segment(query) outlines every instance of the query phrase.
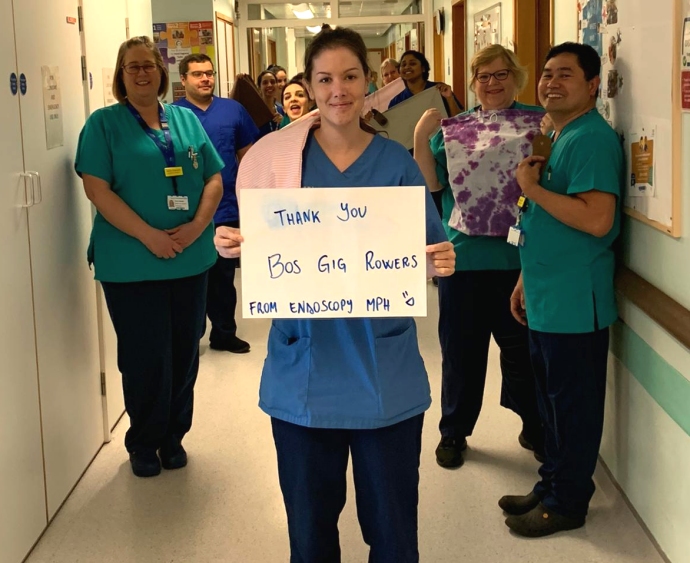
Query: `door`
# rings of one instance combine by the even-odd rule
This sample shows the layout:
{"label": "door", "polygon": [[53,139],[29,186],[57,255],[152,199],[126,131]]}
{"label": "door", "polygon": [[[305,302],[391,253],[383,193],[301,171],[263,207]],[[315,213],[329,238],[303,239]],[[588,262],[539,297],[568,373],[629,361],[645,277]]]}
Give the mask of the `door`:
{"label": "door", "polygon": [[[17,562],[22,561],[47,524],[40,418],[38,380],[37,376],[29,245],[27,208],[21,206],[31,202],[30,183],[20,176],[24,171],[19,113],[19,94],[12,94],[8,82],[0,87],[0,121],[4,130],[0,140],[0,239],[3,243],[0,259],[0,353],[3,364],[0,372],[0,486],[0,562]],[[0,7],[0,19],[5,22],[5,31],[0,37],[0,76],[9,78],[12,73],[17,74],[13,27],[12,2],[1,2]]]}
{"label": "door", "polygon": [[452,41],[453,47],[452,51],[453,55],[453,91],[458,98],[463,107],[467,108],[467,87],[466,34],[466,8],[464,0],[460,0],[452,5]]}
{"label": "door", "polygon": [[518,100],[522,102],[535,105],[539,104],[538,93],[538,83],[545,58],[552,43],[553,34],[552,15],[552,0],[516,0],[515,7],[515,37],[516,53],[522,64],[528,68],[528,82],[525,88],[518,96]]}
{"label": "door", "polygon": [[216,11],[216,26],[217,34],[216,41],[218,53],[217,70],[218,95],[222,97],[228,97],[232,89],[235,77],[234,44],[234,27],[230,18]]}
{"label": "door", "polygon": [[[23,0],[15,8],[15,26],[18,68],[27,76],[27,94],[20,99],[26,171],[36,171],[42,179],[42,201],[29,209],[29,221],[38,367],[41,402],[48,512],[51,519],[103,443],[103,411],[101,401],[99,352],[95,282],[86,262],[86,253],[92,221],[91,204],[85,196],[73,166],[78,136],[84,123],[85,105],[81,69],[81,46],[78,26],[65,16],[77,18],[77,3],[73,0]],[[42,71],[43,65],[51,70],[50,87],[58,86],[62,119],[45,120]],[[62,145],[47,150],[47,122],[54,134],[62,128]]]}
{"label": "door", "polygon": [[434,47],[434,55],[433,68],[434,72],[433,77],[434,81],[441,82],[445,82],[444,45],[444,39],[443,34],[439,33],[434,25],[433,41]]}
{"label": "door", "polygon": [[[119,47],[127,38],[127,0],[112,0],[104,4],[101,0],[82,0],[83,28],[83,39],[88,77],[88,101],[86,112],[87,116],[106,105],[106,100],[112,102],[112,77]],[[104,375],[104,434],[106,442],[110,440],[110,432],[125,411],[121,375],[117,365],[117,339],[108,312],[100,285],[96,284],[96,295],[100,348],[100,370]]]}
{"label": "door", "polygon": [[376,86],[380,88],[382,84],[380,73],[381,64],[384,58],[384,49],[367,49],[367,53],[368,63],[371,71],[376,73],[378,78]]}

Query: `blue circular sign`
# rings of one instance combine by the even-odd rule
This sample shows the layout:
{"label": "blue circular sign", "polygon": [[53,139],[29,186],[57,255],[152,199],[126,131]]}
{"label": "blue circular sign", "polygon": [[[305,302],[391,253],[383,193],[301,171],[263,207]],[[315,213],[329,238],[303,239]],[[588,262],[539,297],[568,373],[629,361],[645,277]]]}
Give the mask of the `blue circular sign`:
{"label": "blue circular sign", "polygon": [[27,81],[26,77],[24,73],[20,73],[19,81],[20,91],[22,95],[25,95],[27,91]]}
{"label": "blue circular sign", "polygon": [[11,92],[13,96],[17,94],[18,90],[18,79],[16,73],[12,72],[10,76],[10,84]]}

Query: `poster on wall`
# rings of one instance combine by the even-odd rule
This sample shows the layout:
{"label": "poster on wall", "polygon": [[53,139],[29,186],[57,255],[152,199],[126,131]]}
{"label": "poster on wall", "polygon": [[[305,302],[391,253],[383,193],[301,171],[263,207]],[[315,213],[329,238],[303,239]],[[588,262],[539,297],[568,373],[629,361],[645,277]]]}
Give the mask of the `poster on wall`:
{"label": "poster on wall", "polygon": [[41,66],[43,89],[44,113],[46,132],[46,148],[49,150],[54,148],[63,146],[64,142],[64,134],[62,112],[59,67]]}
{"label": "poster on wall", "polygon": [[489,45],[501,43],[501,4],[500,2],[482,11],[478,12],[474,15],[474,49],[475,53]]}
{"label": "poster on wall", "polygon": [[632,131],[629,136],[630,142],[628,159],[629,177],[628,191],[627,195],[630,197],[655,197],[655,183],[654,179],[655,161],[655,150],[654,150],[656,131],[656,127],[646,127],[639,130]]}
{"label": "poster on wall", "polygon": [[103,68],[102,71],[103,91],[104,103],[104,107],[114,105],[117,101],[113,94],[113,84],[115,72],[115,68]]}
{"label": "poster on wall", "polygon": [[179,73],[178,66],[180,61],[186,56],[193,53],[206,54],[215,62],[215,55],[213,21],[202,21],[200,22],[179,22],[157,23],[153,24],[153,40],[159,50],[170,73]]}
{"label": "poster on wall", "polygon": [[690,7],[686,11],[683,23],[681,54],[681,81],[680,85],[681,91],[681,107],[683,112],[690,112]]}

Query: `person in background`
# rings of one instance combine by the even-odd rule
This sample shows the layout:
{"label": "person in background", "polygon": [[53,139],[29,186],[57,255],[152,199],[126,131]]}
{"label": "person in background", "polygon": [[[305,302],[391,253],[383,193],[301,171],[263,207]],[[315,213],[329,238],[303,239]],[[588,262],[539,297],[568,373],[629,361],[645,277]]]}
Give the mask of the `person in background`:
{"label": "person in background", "polygon": [[[443,131],[439,130],[429,141],[430,136],[440,127],[441,113],[433,108],[423,115],[415,130],[415,157],[431,190],[441,194],[443,210],[443,225],[456,253],[456,271],[452,276],[439,280],[439,336],[442,354],[441,439],[436,451],[436,462],[445,469],[462,466],[468,438],[472,434],[480,413],[483,399],[490,343],[492,335],[500,349],[502,384],[501,404],[517,413],[522,418],[522,431],[519,437],[519,443],[543,460],[544,435],[538,410],[534,374],[531,367],[527,330],[512,317],[508,306],[512,292],[520,275],[520,258],[518,248],[509,244],[504,237],[474,236],[465,234],[449,226],[452,213],[458,206],[450,183]],[[471,60],[471,87],[481,104],[468,112],[502,110],[510,108],[543,112],[543,108],[517,103],[515,98],[528,82],[528,74],[513,52],[499,45],[491,45],[477,52]],[[496,172],[497,177],[506,178],[505,172]]]}
{"label": "person in background", "polygon": [[612,246],[620,231],[620,212],[625,176],[623,151],[619,137],[595,109],[600,83],[601,58],[591,46],[566,42],[549,50],[538,86],[539,98],[554,125],[552,150],[549,158],[530,156],[519,165],[516,177],[528,202],[521,224],[524,243],[520,248],[522,274],[511,297],[511,310],[516,319],[529,327],[531,357],[536,376],[540,413],[546,429],[545,461],[539,471],[541,479],[527,496],[503,496],[498,505],[509,515],[505,524],[519,535],[531,537],[543,536],[583,526],[595,488],[592,478],[596,465],[603,429],[610,326],[618,319],[614,286],[615,257]]}
{"label": "person in background", "polygon": [[[340,562],[338,520],[346,500],[346,475],[350,454],[352,458],[359,521],[365,542],[370,546],[369,563],[417,563],[419,559],[417,536],[419,467],[423,417],[431,402],[428,380],[417,342],[415,323],[413,318],[344,318],[336,319],[274,319],[269,337],[268,354],[263,370],[259,406],[270,415],[278,459],[279,478],[287,513],[292,563]],[[348,28],[324,29],[314,37],[305,54],[305,75],[310,93],[316,101],[320,115],[306,118],[255,147],[242,163],[238,179],[239,189],[269,187],[262,174],[269,169],[275,186],[286,187],[278,174],[289,167],[283,160],[301,160],[299,186],[341,187],[424,186],[424,179],[407,151],[399,144],[379,136],[360,119],[368,82],[367,49],[361,36]],[[452,273],[455,257],[427,194],[426,215],[427,255],[441,277]],[[235,255],[242,236],[232,229],[218,229],[215,242],[221,254]],[[271,143],[294,148],[291,155],[271,147]]]}
{"label": "person in background", "polygon": [[275,97],[277,105],[281,105],[283,91],[288,82],[288,76],[286,71],[283,67],[276,65],[271,65],[267,70],[271,72],[275,75],[276,79],[276,84]]}
{"label": "person in background", "polygon": [[[178,100],[175,104],[189,109],[197,116],[216,149],[226,164],[222,172],[223,196],[214,217],[215,227],[224,226],[239,227],[239,214],[235,187],[238,165],[259,135],[258,129],[243,106],[234,100],[214,96],[215,72],[212,60],[206,54],[190,54],[180,61],[179,68],[182,83],[185,89],[185,98]],[[237,327],[235,316],[237,294],[234,283],[237,260],[220,257],[209,271],[206,313],[211,323],[210,344],[211,349],[240,353],[250,352],[249,343],[237,337]]]}
{"label": "person in background", "polygon": [[400,77],[399,70],[399,65],[398,61],[392,58],[388,58],[383,61],[380,67],[383,85],[385,86],[396,79]]}
{"label": "person in background", "polygon": [[208,272],[215,262],[212,219],[222,195],[221,160],[197,118],[186,108],[161,104],[158,99],[167,93],[170,78],[159,51],[148,37],[135,37],[121,44],[116,61],[113,94],[119,103],[96,111],[88,119],[79,138],[75,167],[96,210],[88,257],[95,267],[95,278],[100,281],[117,338],[118,366],[122,374],[125,403],[130,423],[125,439],[133,473],[140,477],[156,476],[163,469],[176,469],[186,466],[187,455],[181,441],[192,425],[193,391],[199,364],[199,340],[203,335]]}
{"label": "person in background", "polygon": [[430,64],[423,54],[414,50],[407,50],[403,55],[400,62],[399,72],[405,84],[405,90],[393,98],[389,104],[389,108],[395,107],[394,106],[429,88],[436,87],[442,95],[444,105],[449,118],[458,114],[464,109],[453,93],[451,87],[446,84],[434,82],[429,80],[430,70]]}
{"label": "person in background", "polygon": [[283,90],[283,105],[285,116],[288,120],[288,123],[294,121],[307,114],[311,109],[312,100],[309,96],[308,90],[303,84],[302,80],[298,78],[293,78]]}
{"label": "person in background", "polygon": [[377,82],[378,80],[378,76],[376,72],[372,71],[369,78],[368,89],[368,94],[370,94],[378,90]]}
{"label": "person in background", "polygon": [[277,80],[275,75],[270,71],[263,71],[257,79],[257,84],[263,99],[266,104],[274,113],[273,119],[259,128],[259,138],[278,129],[284,117],[283,108],[278,106],[276,102]]}

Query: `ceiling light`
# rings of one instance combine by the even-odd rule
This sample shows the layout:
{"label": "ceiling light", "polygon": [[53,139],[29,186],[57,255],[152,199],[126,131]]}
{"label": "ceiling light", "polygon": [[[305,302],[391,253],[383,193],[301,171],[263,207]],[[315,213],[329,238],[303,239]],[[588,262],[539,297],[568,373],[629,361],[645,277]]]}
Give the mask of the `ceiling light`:
{"label": "ceiling light", "polygon": [[291,10],[295,16],[299,19],[313,19],[314,15],[311,9],[308,4],[303,3],[296,5],[290,5]]}
{"label": "ceiling light", "polygon": [[307,26],[306,29],[310,32],[315,34],[320,32],[321,30],[321,26]]}

